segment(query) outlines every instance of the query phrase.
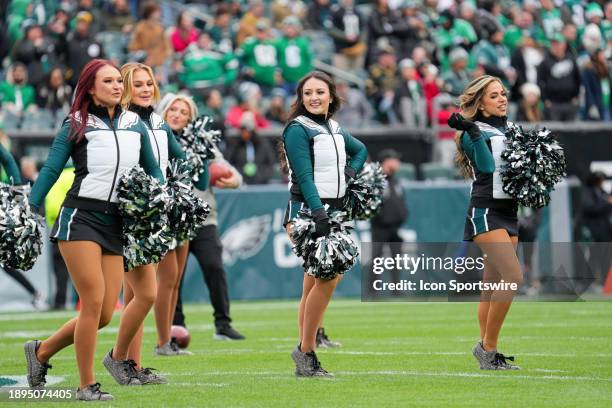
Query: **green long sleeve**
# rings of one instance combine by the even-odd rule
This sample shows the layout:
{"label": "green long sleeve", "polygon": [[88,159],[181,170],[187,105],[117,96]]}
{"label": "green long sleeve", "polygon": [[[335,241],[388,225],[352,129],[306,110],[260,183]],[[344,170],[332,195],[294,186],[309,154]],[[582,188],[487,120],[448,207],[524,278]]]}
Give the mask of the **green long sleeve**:
{"label": "green long sleeve", "polygon": [[209,181],[208,160],[204,164],[202,172],[200,172],[198,181],[194,183],[194,187],[199,190],[204,191],[208,189],[209,187]]}
{"label": "green long sleeve", "polygon": [[141,165],[147,174],[155,178],[162,183],[164,183],[165,179],[153,152],[149,137],[148,132],[144,124],[141,121],[140,126],[141,143],[139,164]]}
{"label": "green long sleeve", "polygon": [[349,133],[343,130],[342,134],[344,138],[345,145],[345,149],[347,153],[350,158],[350,162],[349,166],[355,170],[355,174],[358,174],[361,170],[364,164],[367,159],[368,153],[366,148],[364,144]]}
{"label": "green long sleeve", "polygon": [[167,132],[168,145],[168,149],[169,159],[176,158],[186,160],[186,155],[178,141],[176,139],[172,130],[167,123],[164,123],[163,128]]}
{"label": "green long sleeve", "polygon": [[291,124],[286,129],[283,135],[284,144],[288,160],[292,171],[296,177],[303,197],[311,211],[314,211],[324,207],[314,182],[314,173],[310,149],[310,145],[308,136],[302,127],[296,124]]}
{"label": "green long sleeve", "polygon": [[481,136],[475,139],[471,139],[465,131],[461,138],[462,147],[465,153],[473,164],[475,165],[479,172],[486,173],[493,173],[495,170],[495,164],[493,156],[486,143],[484,138]]}
{"label": "green long sleeve", "polygon": [[22,181],[19,168],[15,160],[12,156],[10,152],[0,145],[0,164],[5,170],[10,180],[12,178],[14,184],[22,184]]}
{"label": "green long sleeve", "polygon": [[46,162],[41,170],[37,179],[32,188],[30,195],[30,202],[33,207],[38,208],[42,205],[44,199],[55,183],[63,171],[64,167],[70,156],[75,142],[69,137],[70,127],[70,121],[65,121],[61,129],[55,137],[49,152]]}

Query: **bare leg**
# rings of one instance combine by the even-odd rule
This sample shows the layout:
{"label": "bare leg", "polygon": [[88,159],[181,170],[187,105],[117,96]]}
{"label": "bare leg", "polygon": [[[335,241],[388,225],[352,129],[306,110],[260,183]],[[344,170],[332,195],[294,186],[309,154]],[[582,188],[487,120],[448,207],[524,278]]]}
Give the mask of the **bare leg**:
{"label": "bare leg", "polygon": [[[519,261],[516,255],[517,238],[509,236],[506,230],[498,229],[476,236],[475,241],[487,255],[485,273],[489,267],[491,271],[490,277],[494,279],[499,277],[508,283],[516,283],[519,288],[522,284],[523,279]],[[496,349],[500,332],[507,313],[511,305],[515,290],[496,290],[489,293],[483,293],[484,298],[480,302],[489,302],[484,334],[481,327],[481,333],[484,349],[488,351]],[[479,306],[479,321],[481,316]]]}
{"label": "bare leg", "polygon": [[121,287],[121,277],[123,273],[121,256],[112,255],[102,255],[102,249],[97,243],[86,241],[60,241],[59,248],[68,268],[69,273],[81,300],[81,310],[78,316],[65,324],[59,330],[46,340],[42,342],[37,352],[37,358],[41,361],[47,361],[60,350],[73,343],[75,344],[77,364],[79,371],[81,388],[96,382],[93,370],[93,362],[95,351],[98,328],[107,325],[110,321]]}
{"label": "bare leg", "polygon": [[162,346],[170,341],[170,335],[171,317],[175,311],[172,307],[172,302],[173,292],[175,288],[178,275],[178,267],[176,250],[171,250],[160,262],[157,275],[158,279],[158,294],[154,306],[154,311],[157,330],[157,345]]}
{"label": "bare leg", "polygon": [[181,281],[185,270],[189,253],[189,242],[184,243],[186,244],[177,247],[176,250],[178,269],[178,274],[177,279],[175,283],[175,287],[173,291],[172,302],[169,315],[169,327],[171,327],[174,318],[174,314],[178,300]]}
{"label": "bare leg", "polygon": [[156,295],[155,264],[150,264],[137,267],[125,274],[125,281],[129,283],[134,293],[134,297],[125,308],[122,316],[115,346],[114,345],[112,358],[116,360],[123,360],[127,359],[128,353],[128,348],[139,330],[147,314],[151,308],[155,300]]}
{"label": "bare leg", "polygon": [[316,335],[318,327],[337,284],[339,279],[337,277],[331,280],[315,279],[314,287],[310,291],[305,301],[303,329],[301,340],[301,350],[304,352],[314,351],[316,347]]}

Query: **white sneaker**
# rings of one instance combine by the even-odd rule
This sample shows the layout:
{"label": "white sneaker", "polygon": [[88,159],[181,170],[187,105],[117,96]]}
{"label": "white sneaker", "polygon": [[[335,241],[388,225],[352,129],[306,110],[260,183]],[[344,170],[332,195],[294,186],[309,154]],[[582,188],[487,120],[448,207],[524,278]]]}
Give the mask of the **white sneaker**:
{"label": "white sneaker", "polygon": [[46,302],[46,297],[42,294],[40,292],[36,292],[33,296],[31,302],[31,303],[35,309],[40,311],[47,310],[48,306]]}

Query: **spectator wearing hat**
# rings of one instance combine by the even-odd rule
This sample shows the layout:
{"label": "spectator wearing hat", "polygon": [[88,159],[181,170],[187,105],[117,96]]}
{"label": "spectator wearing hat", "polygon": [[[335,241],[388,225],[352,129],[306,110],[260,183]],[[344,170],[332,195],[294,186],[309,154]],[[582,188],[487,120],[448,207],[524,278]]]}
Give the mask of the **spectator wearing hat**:
{"label": "spectator wearing hat", "polygon": [[529,83],[536,84],[538,80],[537,73],[538,66],[541,64],[544,58],[544,54],[541,48],[536,42],[534,37],[526,34],[520,41],[512,54],[511,64],[516,73],[516,79],[511,89],[510,99],[513,104],[519,103],[522,97],[521,88],[525,83]]}
{"label": "spectator wearing hat", "polygon": [[405,223],[408,218],[408,210],[401,181],[396,174],[401,165],[401,157],[400,153],[393,149],[384,149],[378,154],[378,159],[385,174],[388,182],[383,194],[382,204],[378,213],[371,220],[371,228],[372,242],[381,244],[374,245],[372,257],[375,258],[382,256],[386,245],[390,247],[391,254],[401,253],[401,244],[403,241],[399,233],[401,226]]}
{"label": "spectator wearing hat", "polygon": [[264,4],[262,0],[249,0],[249,8],[240,21],[236,36],[236,46],[239,47],[250,37],[255,36],[257,31],[257,22],[264,20]]}
{"label": "spectator wearing hat", "polygon": [[541,105],[542,105],[541,98],[541,92],[539,87],[533,83],[526,82],[521,86],[520,91],[521,97],[517,113],[516,120],[520,122],[524,122],[537,123],[542,121],[543,117]]}
{"label": "spectator wearing hat", "polygon": [[160,20],[161,16],[161,12],[159,6],[155,3],[147,3],[143,9],[143,19],[138,22],[135,27],[128,48],[130,52],[138,51],[142,51],[146,52],[147,56],[144,63],[154,68],[162,66],[166,62],[172,51],[168,40],[165,34],[165,29]]}
{"label": "spectator wearing hat", "polygon": [[332,58],[332,64],[337,68],[342,70],[355,72],[364,68],[366,48],[365,37],[365,19],[354,6],[354,0],[342,0],[339,4],[332,7],[331,18],[331,25],[327,31],[334,41],[335,48],[335,52]]}
{"label": "spectator wearing hat", "polygon": [[577,111],[578,98],[581,83],[580,74],[575,57],[567,51],[567,45],[564,37],[560,34],[556,34],[551,40],[550,50],[546,54],[543,61],[539,66],[537,71],[538,83],[544,103],[544,119],[555,121],[574,121]]}
{"label": "spectator wearing hat", "polygon": [[370,67],[368,79],[366,81],[366,92],[375,107],[377,120],[384,124],[397,123],[398,120],[393,109],[393,104],[395,97],[395,90],[399,85],[398,70],[396,60],[396,56],[392,47],[388,45],[381,50],[378,56],[377,62]]}
{"label": "spectator wearing hat", "polygon": [[267,184],[272,176],[274,167],[276,163],[276,156],[273,148],[268,139],[260,137],[256,131],[255,113],[247,111],[241,116],[239,131],[241,137],[228,147],[226,158],[231,164],[237,168],[246,184]]}
{"label": "spectator wearing hat", "polygon": [[583,62],[580,67],[581,75],[581,80],[585,93],[584,105],[582,114],[583,120],[611,121],[611,91],[612,78],[607,63],[605,53],[601,48],[590,54],[589,59]]}
{"label": "spectator wearing hat", "polygon": [[346,123],[353,128],[365,127],[370,125],[374,114],[374,110],[362,91],[351,87],[347,81],[336,77],[335,81],[337,94],[341,98],[342,102],[341,108],[334,115],[336,119],[339,123]]}
{"label": "spectator wearing hat", "polygon": [[457,47],[450,52],[449,57],[450,69],[444,72],[441,77],[444,82],[444,86],[443,87],[444,91],[455,97],[457,97],[462,94],[464,90],[473,78],[471,74],[467,70],[469,55],[465,49],[461,47]]}
{"label": "spectator wearing hat", "polygon": [[449,57],[449,53],[458,46],[467,49],[471,49],[473,45],[477,42],[478,38],[474,29],[470,23],[464,20],[455,17],[451,10],[447,9],[442,12],[438,20],[438,28],[435,34],[435,38],[437,49],[437,57],[440,62],[443,73],[448,70],[450,65]]}
{"label": "spectator wearing hat", "polygon": [[278,65],[278,48],[271,36],[269,22],[263,19],[256,23],[256,33],[254,37],[250,37],[244,41],[236,53],[243,66],[243,74],[245,78],[258,84],[262,89],[264,95],[269,95],[273,88],[282,83],[282,77]]}
{"label": "spectator wearing hat", "polygon": [[28,70],[28,81],[35,89],[42,85],[48,72],[48,67],[57,63],[55,51],[55,43],[46,37],[40,25],[32,20],[25,26],[25,36],[15,46],[13,53],[13,60],[24,64]]}
{"label": "spectator wearing hat", "polygon": [[279,64],[284,84],[285,91],[289,94],[294,94],[298,81],[312,70],[312,58],[311,45],[309,39],[301,35],[302,27],[298,18],[294,16],[288,16],[283,21],[282,27],[283,35],[277,42]]}
{"label": "spectator wearing hat", "polygon": [[102,45],[94,39],[90,31],[90,25],[93,18],[91,14],[85,10],[77,14],[76,19],[76,26],[74,30],[70,32],[58,46],[59,52],[63,57],[64,65],[68,68],[66,76],[69,83],[74,88],[83,68],[90,60],[98,58],[104,58],[104,53]]}
{"label": "spectator wearing hat", "polygon": [[261,104],[262,94],[259,86],[252,82],[242,82],[238,88],[237,94],[238,104],[229,109],[226,116],[226,123],[235,128],[239,129],[242,117],[245,112],[249,111],[253,113],[255,118],[256,129],[261,130],[269,127],[270,125],[261,112]]}
{"label": "spectator wearing hat", "polygon": [[236,57],[232,52],[226,53],[220,52],[215,49],[213,41],[208,33],[203,32],[198,35],[197,42],[190,45],[185,54],[183,61],[183,70],[179,75],[180,80],[191,90],[197,93],[215,87],[219,89],[224,89],[233,83],[237,78],[239,65]]}
{"label": "spectator wearing hat", "polygon": [[598,3],[594,2],[590,2],[585,9],[585,16],[586,20],[584,25],[581,26],[578,32],[578,37],[582,38],[587,27],[592,24],[598,27],[600,31],[601,35],[600,37],[602,41],[598,48],[602,48],[606,45],[603,43],[604,33],[602,24],[604,20],[604,12],[602,8]]}
{"label": "spectator wearing hat", "polygon": [[418,72],[414,63],[411,59],[406,58],[399,62],[400,77],[395,92],[394,108],[399,119],[405,125],[409,127],[423,127],[427,125],[426,106],[422,84]]}
{"label": "spectator wearing hat", "polygon": [[8,68],[5,81],[0,82],[0,103],[3,110],[9,111],[13,114],[21,117],[31,107],[35,107],[35,91],[33,87],[28,84],[28,76],[26,67],[21,63],[14,63]]}
{"label": "spectator wearing hat", "polygon": [[[75,11],[76,15],[82,12],[86,12],[91,15],[91,19],[90,23],[89,30],[92,36],[94,36],[98,33],[106,30],[106,22],[99,8],[94,6],[94,0],[79,0],[78,5]],[[76,19],[70,24],[73,29],[77,23]]]}

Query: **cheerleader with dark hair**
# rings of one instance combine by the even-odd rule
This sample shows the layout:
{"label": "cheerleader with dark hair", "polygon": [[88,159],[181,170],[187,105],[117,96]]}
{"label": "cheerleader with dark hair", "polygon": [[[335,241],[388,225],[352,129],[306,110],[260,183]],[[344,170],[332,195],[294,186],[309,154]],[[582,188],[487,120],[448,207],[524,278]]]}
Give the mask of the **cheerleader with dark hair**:
{"label": "cheerleader with dark hair", "polygon": [[[455,139],[458,151],[457,162],[464,175],[473,179],[471,197],[465,224],[464,240],[475,242],[486,255],[483,282],[503,282],[522,287],[523,276],[516,252],[518,237],[517,201],[503,191],[500,173],[502,166],[501,154],[505,147],[506,131],[509,125],[507,118],[507,92],[500,79],[489,75],[484,75],[472,81],[460,97],[461,114],[455,113],[450,117],[448,124],[459,131]],[[494,290],[482,292],[478,310],[478,318],[480,326],[480,340],[473,349],[473,353],[479,364],[481,369],[494,370],[512,370],[520,368],[508,362],[514,357],[507,357],[497,351],[498,338],[507,313],[511,305],[515,290]]]}
{"label": "cheerleader with dark hair", "polygon": [[[302,78],[298,84],[296,97],[287,125],[284,130],[282,140],[284,152],[281,156],[281,160],[288,168],[290,176],[289,188],[291,196],[287,207],[283,224],[290,234],[293,221],[300,210],[309,209],[316,223],[316,230],[312,237],[327,236],[330,232],[329,218],[325,205],[330,209],[342,209],[343,199],[348,181],[360,171],[367,157],[367,151],[364,145],[331,118],[340,107],[341,102],[331,78],[323,72],[315,71]],[[298,318],[300,343],[292,353],[292,357],[296,365],[296,376],[332,376],[321,367],[315,352],[317,332],[340,275],[332,279],[324,279],[304,273],[303,292],[299,307]]]}
{"label": "cheerleader with dark hair", "polygon": [[[122,219],[118,212],[117,185],[122,176],[139,163],[147,173],[163,183],[164,179],[152,150],[147,130],[137,114],[122,109],[120,103],[124,88],[120,70],[109,61],[97,59],[87,63],[80,75],[70,113],[54,140],[47,160],[31,192],[30,201],[33,207],[38,208],[64,168],[70,156],[75,166],[75,179],[51,232],[51,239],[58,242],[59,248],[81,302],[79,315],[66,323],[45,341],[31,340],[24,345],[28,372],[27,378],[30,387],[44,387],[50,358],[74,342],[80,383],[75,397],[80,400],[111,400],[113,395],[102,391],[95,379],[93,366],[96,347],[97,331],[109,323],[119,296],[124,276]],[[133,378],[137,375],[128,361],[120,361],[125,379]]]}

